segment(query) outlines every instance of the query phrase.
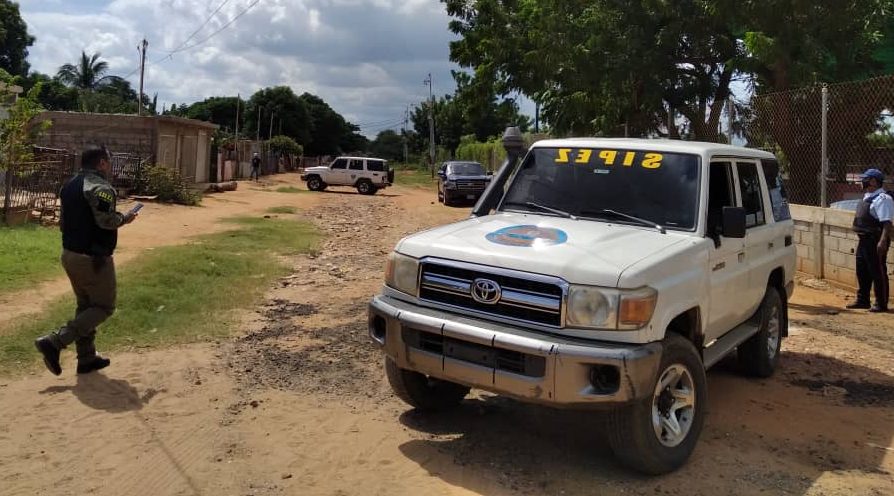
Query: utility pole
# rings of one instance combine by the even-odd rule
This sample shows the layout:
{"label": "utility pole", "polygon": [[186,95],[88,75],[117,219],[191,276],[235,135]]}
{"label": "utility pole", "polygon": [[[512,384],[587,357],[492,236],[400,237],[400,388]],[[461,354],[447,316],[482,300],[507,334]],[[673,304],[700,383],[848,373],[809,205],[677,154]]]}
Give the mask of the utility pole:
{"label": "utility pole", "polygon": [[256,135],[256,141],[260,142],[260,135],[261,115],[261,107],[262,106],[258,105],[258,115],[256,127],[257,128]]}
{"label": "utility pole", "polygon": [[234,151],[236,154],[237,169],[238,171],[240,160],[238,151],[239,129],[239,121],[240,105],[241,99],[240,94],[237,93],[237,102],[236,111],[235,128]]}
{"label": "utility pole", "polygon": [[406,108],[405,115],[403,134],[403,145],[404,159],[404,163],[408,163],[408,144],[407,135],[409,119],[409,103]]}
{"label": "utility pole", "polygon": [[733,132],[735,107],[735,103],[732,94],[728,98],[728,144],[733,145]]}
{"label": "utility pole", "polygon": [[432,78],[430,72],[427,79],[423,83],[428,85],[430,94],[429,111],[429,125],[430,131],[429,135],[430,141],[430,163],[431,177],[434,178],[435,162],[435,143],[434,114],[434,100],[432,88]]}
{"label": "utility pole", "polygon": [[140,77],[138,103],[138,116],[142,115],[143,107],[142,100],[143,102],[144,88],[144,76],[146,56],[146,50],[148,46],[148,41],[144,38],[138,48],[141,54],[140,71]]}
{"label": "utility pole", "polygon": [[273,111],[272,113],[271,111],[270,119],[268,135],[268,140],[272,137],[273,121],[275,113],[275,111]]}

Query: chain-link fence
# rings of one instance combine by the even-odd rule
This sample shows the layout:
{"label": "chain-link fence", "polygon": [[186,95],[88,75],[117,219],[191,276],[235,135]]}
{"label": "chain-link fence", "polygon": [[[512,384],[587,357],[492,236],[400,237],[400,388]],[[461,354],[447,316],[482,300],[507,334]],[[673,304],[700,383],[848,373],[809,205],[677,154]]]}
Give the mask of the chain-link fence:
{"label": "chain-link fence", "polygon": [[741,127],[747,146],[765,149],[776,154],[782,167],[790,202],[800,204],[826,207],[836,202],[861,197],[859,174],[869,167],[879,168],[889,177],[894,176],[894,75],[856,82],[817,86],[754,97],[740,115]]}

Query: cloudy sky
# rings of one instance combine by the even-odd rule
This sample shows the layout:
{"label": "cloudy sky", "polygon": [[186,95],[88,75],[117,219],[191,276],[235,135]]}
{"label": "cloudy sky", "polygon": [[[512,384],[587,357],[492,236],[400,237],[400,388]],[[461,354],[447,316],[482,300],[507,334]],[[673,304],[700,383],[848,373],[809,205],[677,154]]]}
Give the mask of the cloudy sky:
{"label": "cloudy sky", "polygon": [[139,43],[144,37],[149,41],[146,94],[158,94],[159,104],[188,103],[212,96],[236,95],[248,96],[262,87],[284,84],[291,86],[298,95],[306,91],[319,95],[371,137],[384,128],[399,128],[406,106],[427,98],[428,88],[422,82],[431,72],[436,96],[454,91],[450,70],[458,67],[449,61],[449,42],[454,38],[447,28],[449,18],[439,0],[19,0],[22,14],[36,40],[28,58],[34,70],[54,74],[63,63],[76,61],[81,51],[98,52],[110,63],[110,73],[125,76],[138,88]]}

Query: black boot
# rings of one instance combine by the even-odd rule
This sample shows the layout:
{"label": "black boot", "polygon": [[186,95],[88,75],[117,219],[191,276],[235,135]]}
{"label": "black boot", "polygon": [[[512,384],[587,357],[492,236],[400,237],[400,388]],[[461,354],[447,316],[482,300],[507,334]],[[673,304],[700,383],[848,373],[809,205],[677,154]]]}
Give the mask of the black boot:
{"label": "black boot", "polygon": [[77,374],[85,374],[100,370],[110,365],[110,360],[106,358],[96,355],[92,360],[85,363],[80,361],[77,366]]}
{"label": "black boot", "polygon": [[35,346],[39,352],[43,355],[44,362],[48,370],[55,375],[60,375],[62,371],[60,360],[60,351],[48,336],[38,338],[35,342]]}
{"label": "black boot", "polygon": [[853,303],[850,304],[845,307],[847,309],[870,309],[871,306],[869,302],[863,302],[858,300]]}

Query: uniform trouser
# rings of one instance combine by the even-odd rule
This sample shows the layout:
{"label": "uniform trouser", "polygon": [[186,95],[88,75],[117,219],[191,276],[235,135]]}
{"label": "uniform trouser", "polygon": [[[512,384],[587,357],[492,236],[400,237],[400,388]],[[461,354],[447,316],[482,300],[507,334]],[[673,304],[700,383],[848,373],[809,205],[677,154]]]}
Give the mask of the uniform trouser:
{"label": "uniform trouser", "polygon": [[96,258],[64,250],[61,258],[62,264],[69,279],[77,301],[77,308],[75,317],[52,335],[53,343],[61,349],[75,342],[79,362],[93,360],[96,354],[94,342],[97,326],[111,316],[115,309],[116,299],[116,277],[113,257]]}
{"label": "uniform trouser", "polygon": [[878,250],[879,236],[871,235],[860,235],[856,255],[856,269],[859,286],[857,297],[857,302],[870,303],[870,290],[874,288],[876,303],[880,308],[887,308],[889,296],[889,282],[887,274],[886,257],[879,258]]}
{"label": "uniform trouser", "polygon": [[258,167],[252,167],[251,173],[250,175],[250,179],[255,178],[253,179],[259,180],[260,168]]}

